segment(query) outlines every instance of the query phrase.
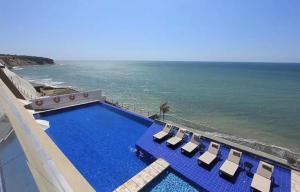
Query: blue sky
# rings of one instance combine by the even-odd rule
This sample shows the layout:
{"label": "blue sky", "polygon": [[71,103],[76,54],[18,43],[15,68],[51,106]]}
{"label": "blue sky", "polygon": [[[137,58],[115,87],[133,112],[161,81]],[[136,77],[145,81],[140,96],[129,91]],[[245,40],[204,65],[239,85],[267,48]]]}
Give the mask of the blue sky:
{"label": "blue sky", "polygon": [[82,0],[0,0],[0,53],[37,55],[51,57],[55,59],[118,59],[141,60],[188,60],[233,61],[255,61],[300,62],[300,0],[294,0],[174,0]]}

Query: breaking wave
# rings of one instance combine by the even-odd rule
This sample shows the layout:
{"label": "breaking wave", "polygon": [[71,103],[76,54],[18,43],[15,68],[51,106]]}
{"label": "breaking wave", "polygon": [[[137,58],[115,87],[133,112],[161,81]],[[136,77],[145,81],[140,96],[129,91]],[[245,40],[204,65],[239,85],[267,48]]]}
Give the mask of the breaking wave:
{"label": "breaking wave", "polygon": [[293,157],[295,159],[299,159],[300,157],[300,153],[297,153],[287,148],[275,145],[271,145],[258,141],[254,139],[247,139],[235,136],[217,132],[207,132],[207,133],[217,137],[225,139],[238,144],[264,152],[281,158],[286,159],[289,157]]}
{"label": "breaking wave", "polygon": [[292,158],[296,160],[296,159],[300,159],[300,153],[298,153],[287,148],[275,145],[266,144],[266,143],[258,141],[254,139],[247,139],[224,133],[220,132],[217,128],[210,127],[204,124],[197,124],[187,119],[179,117],[175,115],[171,115],[169,114],[170,119],[175,122],[194,129],[203,131],[207,134],[227,140],[250,148],[270,154],[284,159]]}
{"label": "breaking wave", "polygon": [[24,69],[24,68],[16,66],[14,66],[13,68],[12,66],[13,70],[20,70]]}
{"label": "breaking wave", "polygon": [[67,87],[62,85],[66,84],[64,83],[66,82],[55,81],[51,78],[34,79],[29,78],[27,78],[28,81],[33,83],[40,84],[47,86],[56,87]]}

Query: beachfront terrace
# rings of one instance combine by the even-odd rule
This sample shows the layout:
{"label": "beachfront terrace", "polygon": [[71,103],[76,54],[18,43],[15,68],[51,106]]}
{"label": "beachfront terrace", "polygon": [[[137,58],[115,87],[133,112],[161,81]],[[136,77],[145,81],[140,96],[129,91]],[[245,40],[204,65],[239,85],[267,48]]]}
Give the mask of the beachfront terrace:
{"label": "beachfront terrace", "polygon": [[[183,144],[174,149],[167,147],[166,141],[159,143],[153,141],[153,135],[163,129],[163,125],[157,122],[155,122],[136,143],[137,148],[145,155],[149,155],[156,159],[161,158],[167,161],[173,169],[185,177],[191,182],[201,187],[205,191],[212,191],[210,192],[219,191],[249,191],[253,176],[256,171],[259,161],[259,159],[244,152],[241,159],[242,164],[249,161],[253,166],[250,175],[241,167],[234,178],[235,179],[229,179],[219,175],[219,169],[226,159],[230,150],[226,145],[222,145],[220,150],[221,154],[220,158],[215,163],[211,168],[205,168],[198,165],[197,160],[201,153],[198,152],[191,157],[181,154],[181,148]],[[287,191],[291,191],[291,170],[278,165],[271,162],[275,167],[273,174],[273,184],[271,187],[271,191],[275,192],[279,191],[283,192]],[[208,139],[204,139],[202,142],[206,151],[210,142]],[[188,137],[184,143],[189,141],[191,137]]]}

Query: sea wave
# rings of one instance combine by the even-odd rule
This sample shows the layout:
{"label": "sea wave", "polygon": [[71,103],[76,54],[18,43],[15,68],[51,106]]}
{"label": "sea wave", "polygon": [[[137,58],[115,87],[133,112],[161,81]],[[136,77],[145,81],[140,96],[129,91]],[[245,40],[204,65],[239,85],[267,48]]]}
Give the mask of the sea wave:
{"label": "sea wave", "polygon": [[295,152],[289,149],[284,147],[271,144],[263,143],[265,142],[258,141],[254,139],[247,139],[235,136],[217,132],[207,132],[205,133],[210,134],[214,136],[228,140],[232,142],[237,143],[241,145],[249,147],[266,153],[271,154],[278,157],[285,159],[289,158],[298,159],[300,158],[300,153]]}
{"label": "sea wave", "polygon": [[16,66],[11,68],[14,70],[20,70],[24,69],[24,68]]}
{"label": "sea wave", "polygon": [[[51,78],[39,78],[35,79],[28,77],[27,78],[25,77],[28,81],[33,83],[42,84],[46,86],[56,87],[57,88],[62,87],[67,87],[62,85],[66,84],[64,83],[66,82],[56,81],[55,81]],[[72,86],[67,86],[70,87]]]}

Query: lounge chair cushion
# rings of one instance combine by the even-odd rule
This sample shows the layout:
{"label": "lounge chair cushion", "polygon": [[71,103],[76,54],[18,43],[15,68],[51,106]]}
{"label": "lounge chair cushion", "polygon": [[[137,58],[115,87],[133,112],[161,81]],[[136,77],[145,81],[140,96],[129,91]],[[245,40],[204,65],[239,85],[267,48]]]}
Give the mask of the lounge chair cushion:
{"label": "lounge chair cushion", "polygon": [[188,153],[190,153],[194,151],[197,147],[198,145],[194,143],[190,142],[186,144],[182,147],[182,151],[183,150]]}
{"label": "lounge chair cushion", "polygon": [[226,174],[230,176],[234,176],[239,166],[239,165],[228,160],[226,160],[220,168],[220,170],[221,172]]}
{"label": "lounge chair cushion", "polygon": [[208,149],[208,151],[212,154],[217,155],[220,147],[220,145],[216,143],[212,142],[211,143]]}
{"label": "lounge chair cushion", "polygon": [[216,155],[211,153],[207,151],[205,153],[201,155],[198,159],[199,160],[204,163],[208,165],[209,165],[215,160],[217,156]]}
{"label": "lounge chair cushion", "polygon": [[272,181],[264,177],[257,174],[255,174],[252,181],[251,186],[253,188],[262,192],[269,192],[270,190],[271,182]]}
{"label": "lounge chair cushion", "polygon": [[172,127],[171,125],[166,124],[162,131],[166,132],[167,133],[171,131]]}
{"label": "lounge chair cushion", "polygon": [[167,136],[169,134],[163,131],[161,131],[152,136],[155,137],[153,138],[160,140]]}
{"label": "lounge chair cushion", "polygon": [[271,179],[273,171],[274,166],[273,168],[273,166],[269,164],[264,162],[260,162],[258,167],[257,174],[259,174],[259,175],[264,177],[268,179]]}
{"label": "lounge chair cushion", "polygon": [[168,144],[173,146],[177,144],[182,141],[182,138],[180,138],[176,136],[174,137],[173,137],[167,140],[167,142]]}
{"label": "lounge chair cushion", "polygon": [[228,160],[236,164],[239,164],[242,153],[238,151],[231,149],[230,154],[229,152]]}
{"label": "lounge chair cushion", "polygon": [[196,134],[193,134],[191,141],[193,143],[197,145],[199,145],[200,141],[200,137],[201,139],[200,135]]}

